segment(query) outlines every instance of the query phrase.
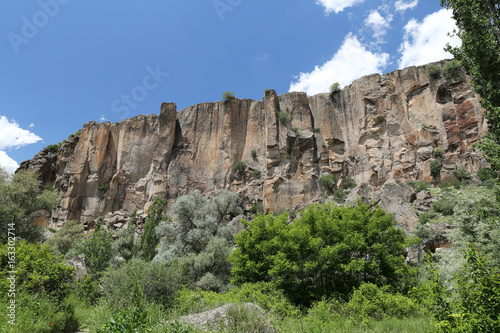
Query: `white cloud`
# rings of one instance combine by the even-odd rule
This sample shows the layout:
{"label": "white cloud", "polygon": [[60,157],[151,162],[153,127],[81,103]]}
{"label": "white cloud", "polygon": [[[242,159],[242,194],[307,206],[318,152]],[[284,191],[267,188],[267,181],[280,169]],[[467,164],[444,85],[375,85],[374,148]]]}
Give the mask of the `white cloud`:
{"label": "white cloud", "polygon": [[14,160],[7,155],[4,151],[0,150],[0,166],[10,173],[14,173],[19,166],[19,164]]}
{"label": "white cloud", "polygon": [[402,0],[397,0],[394,5],[397,12],[403,12],[409,9],[412,9],[417,6],[418,2],[418,0],[409,1],[409,2]]}
{"label": "white cloud", "polygon": [[27,127],[32,128],[36,127],[35,126],[34,123],[32,123]]}
{"label": "white cloud", "polygon": [[388,15],[384,17],[376,10],[372,10],[369,15],[365,20],[365,25],[373,31],[373,36],[379,43],[383,42],[382,37],[387,34],[387,31],[390,27],[390,23],[393,19],[392,15]]}
{"label": "white cloud", "polygon": [[356,4],[364,2],[364,0],[318,0],[315,4],[321,5],[325,7],[325,13],[329,14],[329,13],[333,11],[336,13],[338,13],[344,10],[345,8],[350,7]]}
{"label": "white cloud", "polygon": [[453,46],[457,46],[461,45],[460,39],[450,37],[446,34],[453,31],[456,27],[454,19],[452,17],[452,12],[446,9],[442,9],[425,17],[421,23],[414,19],[410,20],[404,28],[405,34],[399,50],[402,54],[398,64],[400,68],[411,66],[422,65],[435,61],[442,60],[446,58],[452,58],[451,54],[444,51],[444,48],[448,42]]}
{"label": "white cloud", "polygon": [[39,136],[27,130],[20,128],[18,124],[14,120],[10,121],[4,116],[0,116],[0,151],[9,148],[18,148],[26,145],[35,143],[42,140]]}
{"label": "white cloud", "polygon": [[338,82],[343,86],[348,84],[364,75],[380,72],[387,64],[389,57],[388,53],[372,53],[363,45],[362,45],[355,35],[349,34],[346,37],[342,45],[332,59],[320,66],[316,66],[312,72],[308,73],[300,73],[297,82],[292,82],[289,91],[306,91],[310,96],[319,93],[328,92],[329,88],[332,83]]}
{"label": "white cloud", "polygon": [[18,163],[7,155],[7,153],[3,150],[12,148],[16,149],[23,146],[34,143],[42,140],[39,136],[27,130],[20,128],[18,124],[14,120],[10,121],[4,116],[0,116],[0,166],[4,167],[8,171],[12,173],[19,167]]}
{"label": "white cloud", "polygon": [[100,119],[101,123],[102,122],[108,121],[108,120],[104,114],[101,114]]}

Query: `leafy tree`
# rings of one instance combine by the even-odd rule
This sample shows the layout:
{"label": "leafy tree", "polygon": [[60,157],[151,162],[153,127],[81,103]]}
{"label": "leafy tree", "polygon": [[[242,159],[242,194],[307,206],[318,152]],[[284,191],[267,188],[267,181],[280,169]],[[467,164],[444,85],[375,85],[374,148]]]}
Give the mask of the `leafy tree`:
{"label": "leafy tree", "polygon": [[322,175],[319,179],[319,184],[320,186],[323,190],[324,191],[330,194],[334,193],[336,185],[336,180],[334,175],[329,174],[327,175]]}
{"label": "leafy tree", "polygon": [[333,94],[339,91],[340,91],[340,85],[337,81],[336,83],[333,83],[330,87],[330,93]]}
{"label": "leafy tree", "polygon": [[460,47],[447,46],[447,50],[453,54],[455,58],[461,62],[471,77],[472,83],[475,89],[482,97],[482,104],[487,110],[486,116],[488,120],[489,131],[486,137],[478,146],[484,153],[494,170],[500,170],[500,51],[500,6],[497,1],[489,0],[441,0],[441,5],[453,10],[453,16],[456,21],[458,28],[456,35],[461,39],[462,43]]}
{"label": "leafy tree", "polygon": [[233,264],[233,277],[236,284],[262,281],[275,283],[296,304],[309,305],[325,296],[339,295],[345,297],[364,282],[368,282],[402,291],[413,281],[415,270],[405,263],[406,246],[408,241],[403,231],[396,228],[394,219],[380,208],[372,209],[370,205],[361,204],[356,207],[338,207],[334,204],[327,203],[322,205],[311,205],[299,217],[289,224],[287,214],[276,217],[269,215],[259,215],[250,223],[244,221],[245,229],[237,235],[235,240],[237,247],[230,256],[230,260]]}
{"label": "leafy tree", "polygon": [[75,257],[83,253],[85,257],[85,263],[88,270],[97,280],[109,264],[110,260],[114,257],[115,252],[113,248],[111,232],[103,229],[99,222],[94,231],[86,235],[82,235],[76,242],[66,256],[70,258]]}
{"label": "leafy tree", "polygon": [[157,197],[149,208],[148,216],[144,225],[144,229],[143,234],[141,237],[140,249],[143,257],[147,262],[153,259],[156,253],[156,247],[159,242],[159,238],[157,237],[155,229],[159,225],[163,218],[162,214],[166,204],[166,199],[161,197]]}
{"label": "leafy tree", "polygon": [[229,282],[230,266],[226,261],[233,244],[234,226],[228,224],[232,219],[243,212],[241,208],[241,200],[236,192],[225,191],[211,198],[204,197],[200,191],[196,190],[192,194],[183,196],[178,199],[169,212],[172,217],[172,221],[162,221],[156,229],[157,235],[161,239],[159,252],[155,258],[155,261],[166,263],[178,260],[187,266],[193,285],[212,290],[220,290]]}
{"label": "leafy tree", "polygon": [[131,221],[127,228],[123,228],[117,233],[118,239],[114,243],[114,247],[118,255],[122,257],[125,261],[132,259],[137,253],[137,248],[135,245],[135,231],[137,224],[137,215],[136,217],[137,209],[131,215]]}
{"label": "leafy tree", "polygon": [[290,115],[287,111],[283,110],[280,110],[278,114],[278,122],[282,124],[285,124],[291,121],[291,119]]}
{"label": "leafy tree", "polygon": [[7,240],[9,227],[14,227],[16,236],[17,236],[32,242],[40,240],[42,233],[42,228],[35,226],[32,217],[35,212],[42,209],[48,211],[55,207],[59,202],[59,196],[51,189],[42,190],[36,174],[33,170],[22,170],[11,176],[4,170],[0,168],[0,241],[4,244]]}
{"label": "leafy tree", "polygon": [[222,94],[222,100],[225,102],[229,102],[235,98],[235,96],[233,92],[231,91],[227,91]]}
{"label": "leafy tree", "polygon": [[[20,290],[25,291],[33,295],[35,294],[49,297],[52,299],[60,301],[66,297],[71,289],[71,283],[74,272],[74,268],[66,265],[62,256],[56,257],[47,246],[43,245],[26,243],[25,239],[16,243],[15,250],[15,278],[16,292]],[[0,291],[2,295],[7,295],[11,281],[6,279],[11,277],[8,272],[13,270],[9,268],[9,261],[11,261],[11,254],[12,250],[9,244],[5,244],[0,247]]]}
{"label": "leafy tree", "polygon": [[433,159],[430,164],[430,168],[431,174],[435,182],[439,181],[442,167],[442,163],[441,162],[439,159]]}
{"label": "leafy tree", "polygon": [[83,227],[78,221],[74,220],[69,220],[71,221],[66,221],[61,229],[55,233],[55,235],[47,240],[46,244],[52,249],[54,253],[64,255],[70,250],[78,236],[82,233]]}

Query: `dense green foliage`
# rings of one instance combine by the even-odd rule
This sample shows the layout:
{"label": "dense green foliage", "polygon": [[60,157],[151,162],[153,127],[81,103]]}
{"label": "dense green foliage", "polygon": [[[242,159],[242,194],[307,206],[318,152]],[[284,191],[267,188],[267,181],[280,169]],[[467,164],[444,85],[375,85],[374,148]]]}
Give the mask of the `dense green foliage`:
{"label": "dense green foliage", "polygon": [[141,238],[140,249],[143,258],[147,261],[149,261],[153,259],[156,253],[156,247],[159,243],[159,239],[156,233],[156,227],[159,225],[163,218],[163,212],[165,208],[166,203],[166,199],[161,197],[157,197],[149,208],[148,215],[145,223],[144,228],[143,234]]}
{"label": "dense green foliage", "polygon": [[227,103],[228,102],[229,102],[235,98],[235,96],[233,92],[231,91],[227,91],[222,94],[222,100]]}
{"label": "dense green foliage", "polygon": [[7,240],[9,227],[14,232],[16,237],[20,237],[29,241],[36,241],[40,240],[42,233],[42,229],[34,226],[33,218],[33,214],[40,209],[49,211],[59,203],[59,196],[51,189],[41,189],[36,173],[31,170],[22,170],[11,176],[4,170],[0,167],[0,242],[4,244]]}
{"label": "dense green foliage", "polygon": [[330,93],[333,94],[339,91],[340,91],[340,85],[337,81],[336,83],[333,83],[330,87]]}
{"label": "dense green foliage", "polygon": [[416,271],[406,264],[404,254],[407,240],[403,232],[395,227],[393,217],[386,214],[379,208],[372,210],[369,205],[360,204],[356,207],[340,207],[330,204],[310,206],[290,225],[285,214],[278,217],[270,216],[258,216],[250,223],[245,223],[245,229],[235,237],[237,246],[230,258],[234,265],[232,272],[235,284],[263,281],[275,283],[296,304],[309,305],[325,296],[341,295],[345,297],[364,282],[370,282],[380,286],[388,285],[394,290],[405,290],[412,282]]}
{"label": "dense green foliage", "polygon": [[320,177],[318,181],[321,189],[326,192],[330,194],[333,194],[335,190],[336,186],[336,180],[334,175],[329,174],[325,174]]}
{"label": "dense green foliage", "polygon": [[45,296],[49,296],[54,299],[59,301],[65,298],[71,288],[70,282],[72,281],[74,271],[73,267],[66,266],[62,257],[56,257],[47,246],[42,246],[38,244],[30,244],[23,240],[15,245],[15,256],[13,257],[9,244],[2,245],[0,248],[0,294],[5,298],[11,282],[6,278],[10,276],[9,262],[14,257],[16,276],[15,284],[17,289],[34,294],[39,294]]}
{"label": "dense green foliage", "polygon": [[66,221],[61,229],[55,233],[53,237],[49,238],[46,242],[47,245],[51,247],[51,248],[54,253],[66,255],[73,245],[75,241],[82,233],[83,227],[79,222],[74,220],[69,220],[71,221]]}
{"label": "dense green foliage", "polygon": [[277,118],[279,123],[284,124],[289,123],[291,120],[290,114],[286,111],[284,110],[280,110],[278,113],[278,118]]}

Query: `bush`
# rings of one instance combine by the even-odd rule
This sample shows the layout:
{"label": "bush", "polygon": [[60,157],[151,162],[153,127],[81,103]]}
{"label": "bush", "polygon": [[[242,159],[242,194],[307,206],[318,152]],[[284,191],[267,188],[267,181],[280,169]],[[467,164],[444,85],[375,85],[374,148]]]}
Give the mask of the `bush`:
{"label": "bush", "polygon": [[55,232],[54,236],[50,238],[46,241],[46,245],[50,247],[55,254],[61,254],[65,255],[69,251],[73,245],[76,239],[81,235],[83,230],[83,226],[79,222],[75,220],[70,220],[65,222],[62,228],[57,232]]}
{"label": "bush", "polygon": [[321,145],[324,149],[327,145],[325,141],[322,141],[321,144]]}
{"label": "bush", "polygon": [[169,306],[177,293],[187,281],[186,273],[182,266],[177,262],[172,262],[166,265],[154,261],[148,262],[135,258],[116,269],[108,269],[103,276],[103,294],[108,303],[115,308],[124,308],[134,305],[139,305],[145,302],[154,302],[165,306]]}
{"label": "bush", "polygon": [[311,132],[315,133],[319,133],[321,130],[321,128],[314,127],[310,129],[311,131]]}
{"label": "bush", "polygon": [[257,153],[256,149],[252,149],[251,154],[253,159],[254,157],[254,159],[257,158]]}
{"label": "bush", "polygon": [[156,228],[160,223],[164,219],[162,214],[166,204],[166,199],[161,197],[157,197],[149,208],[149,210],[146,221],[143,228],[143,233],[141,237],[140,247],[141,255],[147,262],[153,259],[156,253],[156,247],[159,243],[159,239],[156,234]]}
{"label": "bush", "polygon": [[425,190],[429,190],[429,183],[425,181],[416,181],[418,182],[412,181],[408,181],[407,184],[408,185],[418,192]]}
{"label": "bush", "polygon": [[233,169],[235,172],[243,175],[245,171],[246,166],[245,162],[241,161],[238,162],[237,162],[233,165]]}
{"label": "bush", "polygon": [[253,173],[255,177],[255,178],[259,179],[261,176],[261,171],[258,169],[252,169]]}
{"label": "bush", "polygon": [[344,182],[343,184],[343,188],[347,190],[352,189],[350,188],[355,188],[357,185],[355,181],[352,177],[347,177]]}
{"label": "bush", "polygon": [[432,221],[432,220],[438,216],[438,213],[435,211],[431,209],[426,212],[420,213],[418,217],[421,224],[425,224]]}
{"label": "bush", "polygon": [[333,83],[330,87],[330,93],[333,94],[339,91],[340,91],[340,85],[337,81],[336,83]]}
{"label": "bush", "polygon": [[46,149],[50,152],[55,153],[53,154],[58,154],[59,151],[63,143],[64,142],[61,142],[57,144],[50,145],[44,148]]}
{"label": "bush", "polygon": [[455,204],[456,206],[456,200],[453,198],[448,197],[440,199],[432,204],[433,210],[444,215],[445,216],[453,215],[454,209]]}
{"label": "bush", "polygon": [[485,182],[494,178],[493,173],[492,173],[490,168],[480,168],[477,172],[477,177],[483,182]]}
{"label": "bush", "polygon": [[228,102],[229,102],[235,98],[235,96],[233,92],[231,91],[227,91],[222,94],[222,100],[227,103]]}
{"label": "bush", "polygon": [[446,62],[442,69],[444,75],[447,80],[451,79],[457,75],[462,71],[462,66],[460,62],[454,59],[450,61]]}
{"label": "bush", "polygon": [[347,195],[346,194],[343,190],[339,189],[334,192],[333,196],[335,200],[336,201],[340,203],[344,201]]}
{"label": "bush", "polygon": [[235,236],[235,241],[237,246],[230,257],[233,267],[233,283],[240,284],[251,282],[272,282],[288,296],[293,303],[308,306],[324,297],[331,297],[335,295],[346,297],[363,282],[369,282],[381,286],[387,285],[396,290],[403,290],[414,280],[415,270],[405,263],[407,239],[403,231],[395,227],[396,222],[380,208],[373,210],[371,206],[362,204],[356,207],[349,206],[339,207],[335,204],[328,203],[321,205],[312,205],[306,208],[302,215],[289,224],[287,215],[275,217],[271,215],[259,215],[250,223],[243,221],[245,229]]}
{"label": "bush", "polygon": [[441,75],[441,70],[439,66],[435,64],[432,64],[427,66],[427,75],[432,78],[434,79],[438,79]]}
{"label": "bush", "polygon": [[[60,301],[65,298],[71,289],[71,283],[74,272],[74,268],[66,265],[62,257],[57,257],[50,251],[49,247],[36,244],[30,244],[24,241],[17,242],[15,246],[16,290],[22,290],[32,295],[36,294],[48,296],[56,301]],[[0,291],[2,295],[7,295],[10,285],[10,280],[6,279],[10,277],[9,261],[12,256],[8,254],[13,250],[7,243],[0,247],[0,267],[2,268],[0,272]]]}
{"label": "bush", "polygon": [[136,332],[145,332],[149,331],[150,322],[149,321],[146,312],[139,307],[134,307],[133,309],[120,312],[114,311],[110,317],[108,322],[104,325],[102,329],[98,329],[96,333],[113,333]]}
{"label": "bush", "polygon": [[414,234],[421,239],[429,239],[433,237],[434,237],[435,233],[433,229],[424,225],[425,224],[418,224],[415,229]]}
{"label": "bush", "polygon": [[435,180],[439,179],[442,167],[441,161],[437,159],[435,159],[431,161],[430,166],[430,171],[433,178]]}
{"label": "bush", "polygon": [[336,185],[336,180],[334,175],[327,174],[329,175],[323,175],[319,178],[319,182],[320,188],[328,193],[334,193]]}
{"label": "bush", "polygon": [[454,176],[461,182],[465,182],[471,179],[472,177],[471,173],[469,172],[468,171],[465,165],[463,166],[462,166],[456,170],[453,171]]}
{"label": "bush", "polygon": [[441,148],[437,148],[435,149],[434,149],[432,153],[433,157],[440,159],[443,157],[444,153],[442,149]]}
{"label": "bush", "polygon": [[373,284],[369,283],[363,283],[353,294],[347,305],[347,310],[352,318],[362,321],[368,318],[373,318],[379,320],[389,317],[402,318],[400,319],[418,315],[419,311],[419,306],[412,300],[399,294],[391,294],[383,291]]}
{"label": "bush", "polygon": [[285,124],[290,122],[291,120],[290,114],[286,111],[284,110],[280,110],[278,114],[278,122],[282,124]]}
{"label": "bush", "polygon": [[299,136],[301,132],[299,128],[297,127],[292,127],[291,130],[294,134],[295,132],[295,135]]}
{"label": "bush", "polygon": [[95,230],[87,235],[82,235],[75,243],[68,253],[66,257],[73,258],[81,254],[85,254],[85,263],[88,271],[97,278],[99,277],[102,272],[106,269],[110,261],[114,256],[114,251],[112,243],[112,237],[111,232],[105,230],[98,224]]}

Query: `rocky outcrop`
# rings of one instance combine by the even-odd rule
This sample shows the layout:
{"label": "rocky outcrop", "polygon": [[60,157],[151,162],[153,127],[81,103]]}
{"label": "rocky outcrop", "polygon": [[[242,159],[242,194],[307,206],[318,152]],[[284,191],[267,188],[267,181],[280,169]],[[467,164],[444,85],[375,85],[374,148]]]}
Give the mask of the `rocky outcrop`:
{"label": "rocky outcrop", "polygon": [[[42,152],[33,159],[22,164],[22,168],[34,168],[40,171],[44,182],[54,186],[62,198],[61,206],[51,213],[53,224],[76,218],[84,223],[118,210],[146,209],[156,196],[165,196],[170,204],[177,198],[196,189],[209,193],[229,189],[238,192],[249,208],[254,205],[261,205],[270,212],[312,202],[320,193],[318,178],[324,174],[333,174],[339,186],[347,176],[353,177],[358,184],[377,188],[387,183],[403,183],[408,180],[431,180],[430,165],[433,151],[438,148],[443,151],[443,180],[462,164],[473,172],[483,163],[479,154],[471,151],[472,144],[484,134],[486,127],[478,96],[473,93],[467,76],[463,72],[450,80],[429,78],[423,66],[407,68],[383,75],[370,75],[362,78],[334,94],[320,94],[309,97],[304,93],[294,92],[278,96],[274,90],[266,91],[263,100],[235,99],[228,102],[205,103],[192,106],[177,112],[175,104],[163,104],[159,115],[139,116],[114,124],[91,122],[85,124],[80,134],[65,143],[55,157]],[[288,113],[291,121],[279,122],[280,110]],[[234,170],[233,166],[242,160],[246,165],[241,170]]]}

